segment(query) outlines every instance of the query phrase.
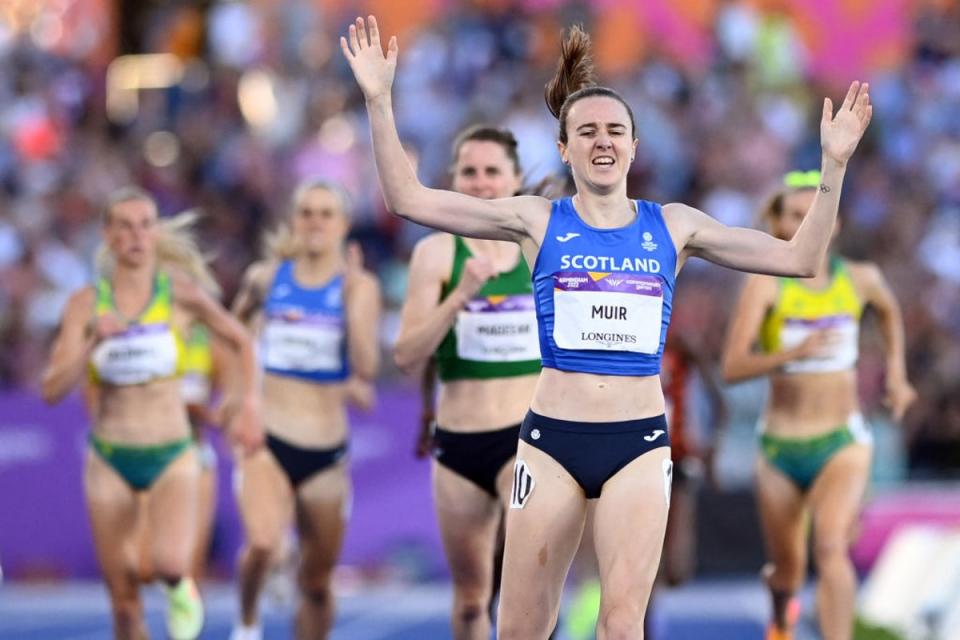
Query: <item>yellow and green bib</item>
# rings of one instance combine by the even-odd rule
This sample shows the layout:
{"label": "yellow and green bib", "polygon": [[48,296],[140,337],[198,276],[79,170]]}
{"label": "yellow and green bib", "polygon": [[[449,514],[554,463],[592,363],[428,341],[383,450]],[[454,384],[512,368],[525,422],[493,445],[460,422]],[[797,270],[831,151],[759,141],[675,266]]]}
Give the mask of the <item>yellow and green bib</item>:
{"label": "yellow and green bib", "polygon": [[[158,272],[155,278],[153,295],[145,310],[136,319],[130,320],[125,330],[100,342],[91,354],[90,369],[93,380],[100,383],[118,386],[144,384],[155,380],[179,376],[182,372],[184,347],[172,324],[173,300],[171,279],[168,274]],[[97,282],[97,299],[95,312],[98,317],[117,312],[110,280],[102,279]]]}
{"label": "yellow and green bib", "polygon": [[776,352],[796,347],[815,331],[828,330],[833,334],[832,346],[822,355],[795,360],[784,365],[783,373],[811,373],[849,370],[855,366],[858,356],[859,325],[863,304],[857,295],[848,270],[843,261],[835,258],[830,262],[831,278],[828,286],[819,290],[810,289],[801,280],[792,278],[778,278],[779,289],[776,303],[764,319],[761,329],[761,348],[767,352]]}

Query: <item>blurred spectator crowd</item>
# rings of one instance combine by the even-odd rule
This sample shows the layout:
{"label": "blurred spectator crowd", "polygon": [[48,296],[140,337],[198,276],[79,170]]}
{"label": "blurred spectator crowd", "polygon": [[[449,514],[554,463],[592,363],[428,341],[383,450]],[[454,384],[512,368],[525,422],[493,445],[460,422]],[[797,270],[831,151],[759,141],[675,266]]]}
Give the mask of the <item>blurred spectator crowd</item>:
{"label": "blurred spectator crowd", "polygon": [[[120,184],[139,183],[155,194],[163,215],[198,207],[205,215],[200,232],[229,300],[243,270],[259,254],[261,233],[283,217],[294,184],[315,174],[340,182],[353,196],[354,235],[363,243],[368,265],[380,274],[392,313],[384,324],[384,344],[388,345],[405,285],[405,266],[414,242],[426,231],[392,217],[382,208],[362,102],[336,41],[357,9],[334,0],[284,0],[276,2],[110,2],[106,0],[14,1],[0,12],[0,387],[33,387],[69,292],[89,282],[105,196]],[[466,124],[491,121],[515,131],[528,180],[566,175],[555,150],[556,124],[543,105],[541,87],[553,70],[562,26],[582,21],[594,35],[601,80],[621,91],[637,112],[640,147],[630,175],[630,195],[658,201],[681,201],[698,207],[728,224],[755,226],[758,205],[788,169],[819,166],[819,110],[824,94],[838,102],[850,77],[838,78],[809,47],[811,25],[786,2],[709,2],[709,15],[681,15],[699,30],[686,48],[682,25],[674,36],[632,24],[631,2],[580,3],[555,0],[449,2],[413,0],[409,3],[364,2],[387,34],[399,31],[401,51],[394,101],[399,128],[425,184],[446,185],[451,139]],[[908,21],[898,51],[880,51],[859,70],[872,87],[874,121],[846,176],[838,248],[847,256],[878,261],[904,307],[908,344],[908,369],[921,397],[905,424],[913,475],[960,473],[960,10],[956,2],[901,2],[858,3],[897,6]],[[680,279],[674,330],[686,333],[716,360],[741,276],[697,262]],[[861,362],[864,404],[875,409],[882,395],[883,354],[867,348]],[[156,88],[131,89],[125,77],[158,77]],[[117,55],[165,53],[160,62]],[[880,336],[868,329],[863,340],[877,348]],[[120,63],[144,64],[139,75]]]}

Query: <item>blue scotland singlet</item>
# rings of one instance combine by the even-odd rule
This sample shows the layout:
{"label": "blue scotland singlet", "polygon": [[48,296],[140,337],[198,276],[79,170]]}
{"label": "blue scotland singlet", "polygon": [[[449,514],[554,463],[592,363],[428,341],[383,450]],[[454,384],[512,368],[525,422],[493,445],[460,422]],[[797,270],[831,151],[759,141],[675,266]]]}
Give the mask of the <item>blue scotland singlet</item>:
{"label": "blue scotland singlet", "polygon": [[549,222],[533,271],[542,365],[564,371],[610,375],[645,376],[658,375],[671,313],[677,258],[676,251],[658,203],[636,200],[637,215],[634,221],[623,227],[604,229],[589,226],[577,214],[570,198],[553,201]]}
{"label": "blue scotland singlet", "polygon": [[349,374],[346,347],[346,333],[343,294],[343,275],[336,275],[325,285],[315,288],[303,287],[296,282],[294,275],[294,262],[287,259],[279,265],[264,306],[264,321],[260,344],[260,355],[265,371],[272,374],[295,377],[315,382],[336,382],[346,380]]}

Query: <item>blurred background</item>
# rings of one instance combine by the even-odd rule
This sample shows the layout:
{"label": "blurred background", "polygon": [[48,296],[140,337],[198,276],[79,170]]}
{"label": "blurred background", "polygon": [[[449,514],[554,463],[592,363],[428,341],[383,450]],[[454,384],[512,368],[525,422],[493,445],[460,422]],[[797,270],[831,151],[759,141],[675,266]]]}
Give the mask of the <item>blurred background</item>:
{"label": "blurred background", "polygon": [[[620,91],[636,110],[641,144],[628,181],[631,197],[689,203],[730,225],[755,226],[759,205],[787,170],[819,166],[819,108],[825,94],[838,103],[851,79],[870,81],[874,119],[847,173],[841,206],[840,253],[879,263],[904,308],[909,375],[921,398],[899,426],[882,410],[883,356],[875,323],[866,322],[860,366],[863,407],[877,435],[875,478],[855,551],[858,570],[881,586],[865,589],[864,611],[902,606],[902,637],[950,638],[942,621],[960,587],[958,570],[927,599],[953,594],[936,610],[894,566],[960,563],[960,556],[930,551],[955,542],[951,529],[960,523],[960,228],[960,3],[947,0],[596,0],[471,0],[273,0],[229,1],[4,0],[0,5],[0,558],[6,581],[0,589],[0,637],[41,637],[39,627],[17,627],[5,603],[43,600],[23,584],[92,580],[98,576],[82,499],[81,462],[88,422],[78,397],[51,410],[38,400],[38,376],[69,292],[90,282],[104,199],[115,187],[136,182],[154,194],[164,216],[195,207],[204,211],[201,234],[229,303],[245,267],[259,255],[261,234],[283,217],[292,187],[302,178],[318,175],[341,183],[354,198],[354,234],[383,283],[388,305],[381,340],[387,351],[395,335],[410,250],[426,230],[388,215],[378,190],[363,101],[340,53],[337,37],[357,14],[376,14],[384,34],[399,34],[400,62],[393,98],[399,127],[425,185],[447,185],[451,138],[464,125],[488,121],[514,130],[528,182],[565,173],[555,149],[556,123],[544,107],[541,88],[553,70],[563,27],[581,21],[592,35],[600,79]],[[348,593],[362,594],[367,586],[433,582],[443,594],[444,569],[430,500],[428,464],[412,457],[419,412],[414,384],[387,365],[376,411],[353,418],[355,505],[339,580]],[[766,389],[763,381],[724,388],[731,418],[718,444],[718,484],[701,495],[698,584],[753,584],[763,558],[751,495],[755,424]],[[679,278],[672,331],[687,338],[716,366],[741,275],[694,261]],[[214,579],[230,579],[240,534],[230,486],[230,455],[223,455],[218,519],[211,560]],[[750,632],[725,636],[720,621],[688,636],[668,618],[662,638],[756,638],[767,611],[761,590],[747,591],[752,602],[740,610]],[[891,593],[876,562],[886,552],[903,587]],[[692,410],[709,438],[712,420],[701,393],[694,393]],[[377,636],[339,628],[340,637],[404,637],[388,630]],[[410,637],[445,637],[442,605],[439,626]],[[921,537],[893,556],[905,530]],[[105,612],[105,597],[88,604]]]}

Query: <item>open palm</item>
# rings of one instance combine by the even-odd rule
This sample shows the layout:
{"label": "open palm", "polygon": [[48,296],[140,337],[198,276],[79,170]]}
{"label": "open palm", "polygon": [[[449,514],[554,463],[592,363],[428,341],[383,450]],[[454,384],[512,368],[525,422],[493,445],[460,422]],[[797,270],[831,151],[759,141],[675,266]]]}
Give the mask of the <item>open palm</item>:
{"label": "open palm", "polygon": [[396,68],[398,49],[396,35],[390,38],[386,57],[384,55],[380,40],[379,30],[375,17],[369,15],[369,28],[368,30],[362,17],[358,17],[355,23],[350,25],[348,37],[340,37],[341,48],[366,99],[370,100],[384,95],[388,95],[392,86]]}
{"label": "open palm", "polygon": [[821,141],[823,153],[828,157],[844,165],[851,157],[872,117],[872,107],[869,96],[869,84],[853,81],[837,114],[833,116],[833,106],[830,98],[825,98],[821,123]]}

